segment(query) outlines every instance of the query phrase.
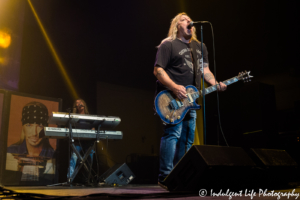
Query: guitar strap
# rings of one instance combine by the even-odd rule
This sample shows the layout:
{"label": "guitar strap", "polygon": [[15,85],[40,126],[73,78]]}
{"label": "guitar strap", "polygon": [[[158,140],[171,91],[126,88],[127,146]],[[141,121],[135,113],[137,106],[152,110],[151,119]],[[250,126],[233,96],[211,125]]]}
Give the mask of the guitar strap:
{"label": "guitar strap", "polygon": [[195,87],[199,90],[200,90],[201,84],[200,68],[199,64],[201,63],[196,61],[199,59],[197,59],[196,48],[196,42],[192,40],[191,42],[192,54],[193,60],[192,58],[193,63],[194,75],[194,79]]}
{"label": "guitar strap", "polygon": [[[196,48],[196,44],[192,39],[191,44],[192,52],[191,50],[192,56],[193,67],[194,75],[194,84],[197,89],[200,90],[201,84],[201,77],[199,72],[199,74],[196,72],[200,71],[200,69],[199,62],[197,62],[198,58],[197,60]],[[188,142],[190,127],[189,119],[190,121],[190,115],[189,118],[187,122],[186,142],[185,147],[185,153],[187,152]]]}

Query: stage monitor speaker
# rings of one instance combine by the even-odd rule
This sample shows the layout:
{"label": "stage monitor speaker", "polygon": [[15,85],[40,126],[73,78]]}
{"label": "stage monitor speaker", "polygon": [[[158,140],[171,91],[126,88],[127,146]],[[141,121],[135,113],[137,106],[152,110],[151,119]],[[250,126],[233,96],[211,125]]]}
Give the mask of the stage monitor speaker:
{"label": "stage monitor speaker", "polygon": [[115,165],[104,173],[99,179],[100,180],[99,184],[112,185],[126,185],[130,182],[135,178],[135,176],[125,162],[124,164],[117,164]]}
{"label": "stage monitor speaker", "polygon": [[[290,167],[294,168],[298,166],[296,162],[294,160],[285,150],[271,149],[258,149],[252,148],[251,150],[256,156],[259,160],[256,160],[258,165],[266,167]],[[251,158],[254,159],[256,158]]]}
{"label": "stage monitor speaker", "polygon": [[261,184],[266,187],[271,188],[282,187],[280,186],[286,185],[290,182],[295,182],[299,181],[299,174],[298,165],[295,161],[285,150],[271,149],[256,149],[252,148],[249,152],[249,155],[259,168],[260,170],[260,174],[261,180]]}
{"label": "stage monitor speaker", "polygon": [[243,149],[239,147],[209,146],[210,145],[194,145],[189,150],[177,164],[171,172],[166,178],[165,182],[169,191],[199,191],[199,189],[240,189],[245,189],[246,185],[253,176],[250,172],[256,165]]}

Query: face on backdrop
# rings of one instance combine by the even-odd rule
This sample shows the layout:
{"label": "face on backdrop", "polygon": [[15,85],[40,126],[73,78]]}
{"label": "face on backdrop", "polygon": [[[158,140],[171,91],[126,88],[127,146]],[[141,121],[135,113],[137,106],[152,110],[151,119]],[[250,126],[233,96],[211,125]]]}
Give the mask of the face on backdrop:
{"label": "face on backdrop", "polygon": [[35,147],[39,146],[42,140],[42,138],[39,138],[39,133],[43,130],[44,126],[42,125],[36,124],[32,124],[26,123],[28,124],[24,124],[23,127],[24,134],[26,141],[26,143],[34,147]]}

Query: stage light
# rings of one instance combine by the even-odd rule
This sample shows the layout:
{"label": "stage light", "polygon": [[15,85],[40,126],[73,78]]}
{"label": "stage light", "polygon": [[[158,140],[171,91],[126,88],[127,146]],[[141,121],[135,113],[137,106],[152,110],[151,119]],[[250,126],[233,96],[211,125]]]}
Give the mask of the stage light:
{"label": "stage light", "polygon": [[4,64],[5,63],[5,59],[1,57],[0,58],[0,64]]}
{"label": "stage light", "polygon": [[30,7],[35,17],[45,39],[55,60],[58,66],[60,71],[61,71],[62,75],[67,83],[67,84],[70,89],[71,94],[72,94],[74,99],[77,99],[78,97],[77,92],[76,92],[74,87],[60,59],[55,50],[54,46],[53,46],[51,41],[47,34],[45,29],[42,24],[42,23],[37,14],[31,2],[31,0],[27,0]]}
{"label": "stage light", "polygon": [[9,34],[4,31],[0,30],[0,47],[5,48],[9,47],[11,42],[11,38],[10,34]]}
{"label": "stage light", "polygon": [[3,66],[7,66],[8,62],[8,58],[4,57],[0,57],[0,64]]}

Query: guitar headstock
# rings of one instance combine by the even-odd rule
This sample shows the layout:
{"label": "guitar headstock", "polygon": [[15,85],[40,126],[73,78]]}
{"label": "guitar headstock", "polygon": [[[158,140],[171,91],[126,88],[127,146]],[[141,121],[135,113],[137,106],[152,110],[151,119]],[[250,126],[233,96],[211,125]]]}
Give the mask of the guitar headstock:
{"label": "guitar headstock", "polygon": [[245,71],[247,70],[244,71],[239,73],[238,76],[237,76],[239,80],[243,80],[244,82],[248,82],[252,80],[250,79],[254,77],[250,75],[250,72],[252,71]]}

